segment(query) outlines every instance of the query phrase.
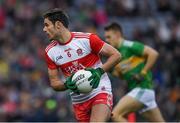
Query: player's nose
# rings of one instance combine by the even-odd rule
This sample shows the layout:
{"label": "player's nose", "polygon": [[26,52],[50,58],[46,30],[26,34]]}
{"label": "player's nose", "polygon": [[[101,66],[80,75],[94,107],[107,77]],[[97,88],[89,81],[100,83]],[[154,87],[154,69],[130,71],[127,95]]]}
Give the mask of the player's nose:
{"label": "player's nose", "polygon": [[43,29],[44,32],[47,32],[45,26]]}

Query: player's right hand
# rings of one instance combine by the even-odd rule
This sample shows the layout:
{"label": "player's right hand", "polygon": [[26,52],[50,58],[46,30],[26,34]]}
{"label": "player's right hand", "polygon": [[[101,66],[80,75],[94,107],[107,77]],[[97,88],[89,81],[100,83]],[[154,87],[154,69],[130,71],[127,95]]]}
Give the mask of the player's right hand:
{"label": "player's right hand", "polygon": [[145,80],[145,75],[140,73],[141,74],[136,74],[132,75],[132,79],[138,83],[140,83]]}
{"label": "player's right hand", "polygon": [[67,89],[69,89],[74,92],[78,94],[79,94],[79,91],[77,87],[75,82],[71,80],[73,79],[72,78],[74,74],[70,75],[72,76],[66,78],[66,80],[64,84]]}

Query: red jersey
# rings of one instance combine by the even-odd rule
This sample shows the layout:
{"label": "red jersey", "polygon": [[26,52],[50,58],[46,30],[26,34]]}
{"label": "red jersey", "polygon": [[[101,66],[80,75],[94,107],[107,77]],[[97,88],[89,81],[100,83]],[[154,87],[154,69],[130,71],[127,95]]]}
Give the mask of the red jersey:
{"label": "red jersey", "polygon": [[[45,50],[46,52],[46,61],[49,69],[60,69],[65,77],[69,76],[73,73],[78,71],[79,70],[89,67],[94,68],[100,67],[102,64],[101,59],[100,61],[99,53],[105,43],[96,35],[95,34],[78,32],[73,32],[72,31],[70,40],[66,43],[62,44],[58,41],[55,40],[50,43]],[[77,95],[76,94],[72,92],[71,95],[73,103],[78,103],[83,102],[90,99],[91,98],[102,92],[105,93],[110,93],[111,95],[111,84],[109,79],[106,73],[101,77],[101,79],[98,88],[95,89],[91,92],[87,94],[83,94]]]}

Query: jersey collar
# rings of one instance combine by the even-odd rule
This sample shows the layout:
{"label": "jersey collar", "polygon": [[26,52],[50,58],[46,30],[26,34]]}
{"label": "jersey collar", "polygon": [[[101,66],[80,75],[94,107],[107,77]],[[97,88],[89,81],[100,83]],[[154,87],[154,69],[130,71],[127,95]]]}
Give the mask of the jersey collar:
{"label": "jersey collar", "polygon": [[118,47],[121,47],[124,41],[123,37],[122,39],[121,37],[119,40],[119,43]]}
{"label": "jersey collar", "polygon": [[66,43],[62,43],[58,41],[60,45],[65,45],[71,42],[71,41],[73,37],[73,33],[71,31],[70,34],[71,32],[71,37],[70,38]]}

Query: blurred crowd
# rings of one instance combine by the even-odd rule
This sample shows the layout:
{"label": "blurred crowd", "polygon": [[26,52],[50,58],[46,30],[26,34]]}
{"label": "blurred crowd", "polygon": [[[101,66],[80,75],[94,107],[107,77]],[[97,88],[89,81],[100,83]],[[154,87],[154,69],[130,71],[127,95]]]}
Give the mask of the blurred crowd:
{"label": "blurred crowd", "polygon": [[[117,22],[122,25],[125,37],[130,40],[136,40],[144,43],[156,49],[161,54],[156,64],[153,69],[154,79],[154,85],[157,96],[157,102],[166,121],[180,121],[180,74],[180,47],[180,0],[0,0],[0,121],[8,122],[9,121],[31,122],[36,121],[47,121],[51,122],[56,121],[75,121],[71,104],[70,97],[67,92],[56,92],[50,88],[46,64],[44,58],[44,50],[49,42],[42,30],[43,26],[43,22],[42,13],[49,9],[57,7],[65,10],[68,14],[70,18],[70,31],[76,31],[91,32],[96,33],[103,39],[103,29],[105,25],[111,22]],[[109,75],[112,81],[112,85],[114,97],[114,105],[127,91],[127,86],[125,82]],[[137,121],[143,121],[144,119],[137,114]]]}

